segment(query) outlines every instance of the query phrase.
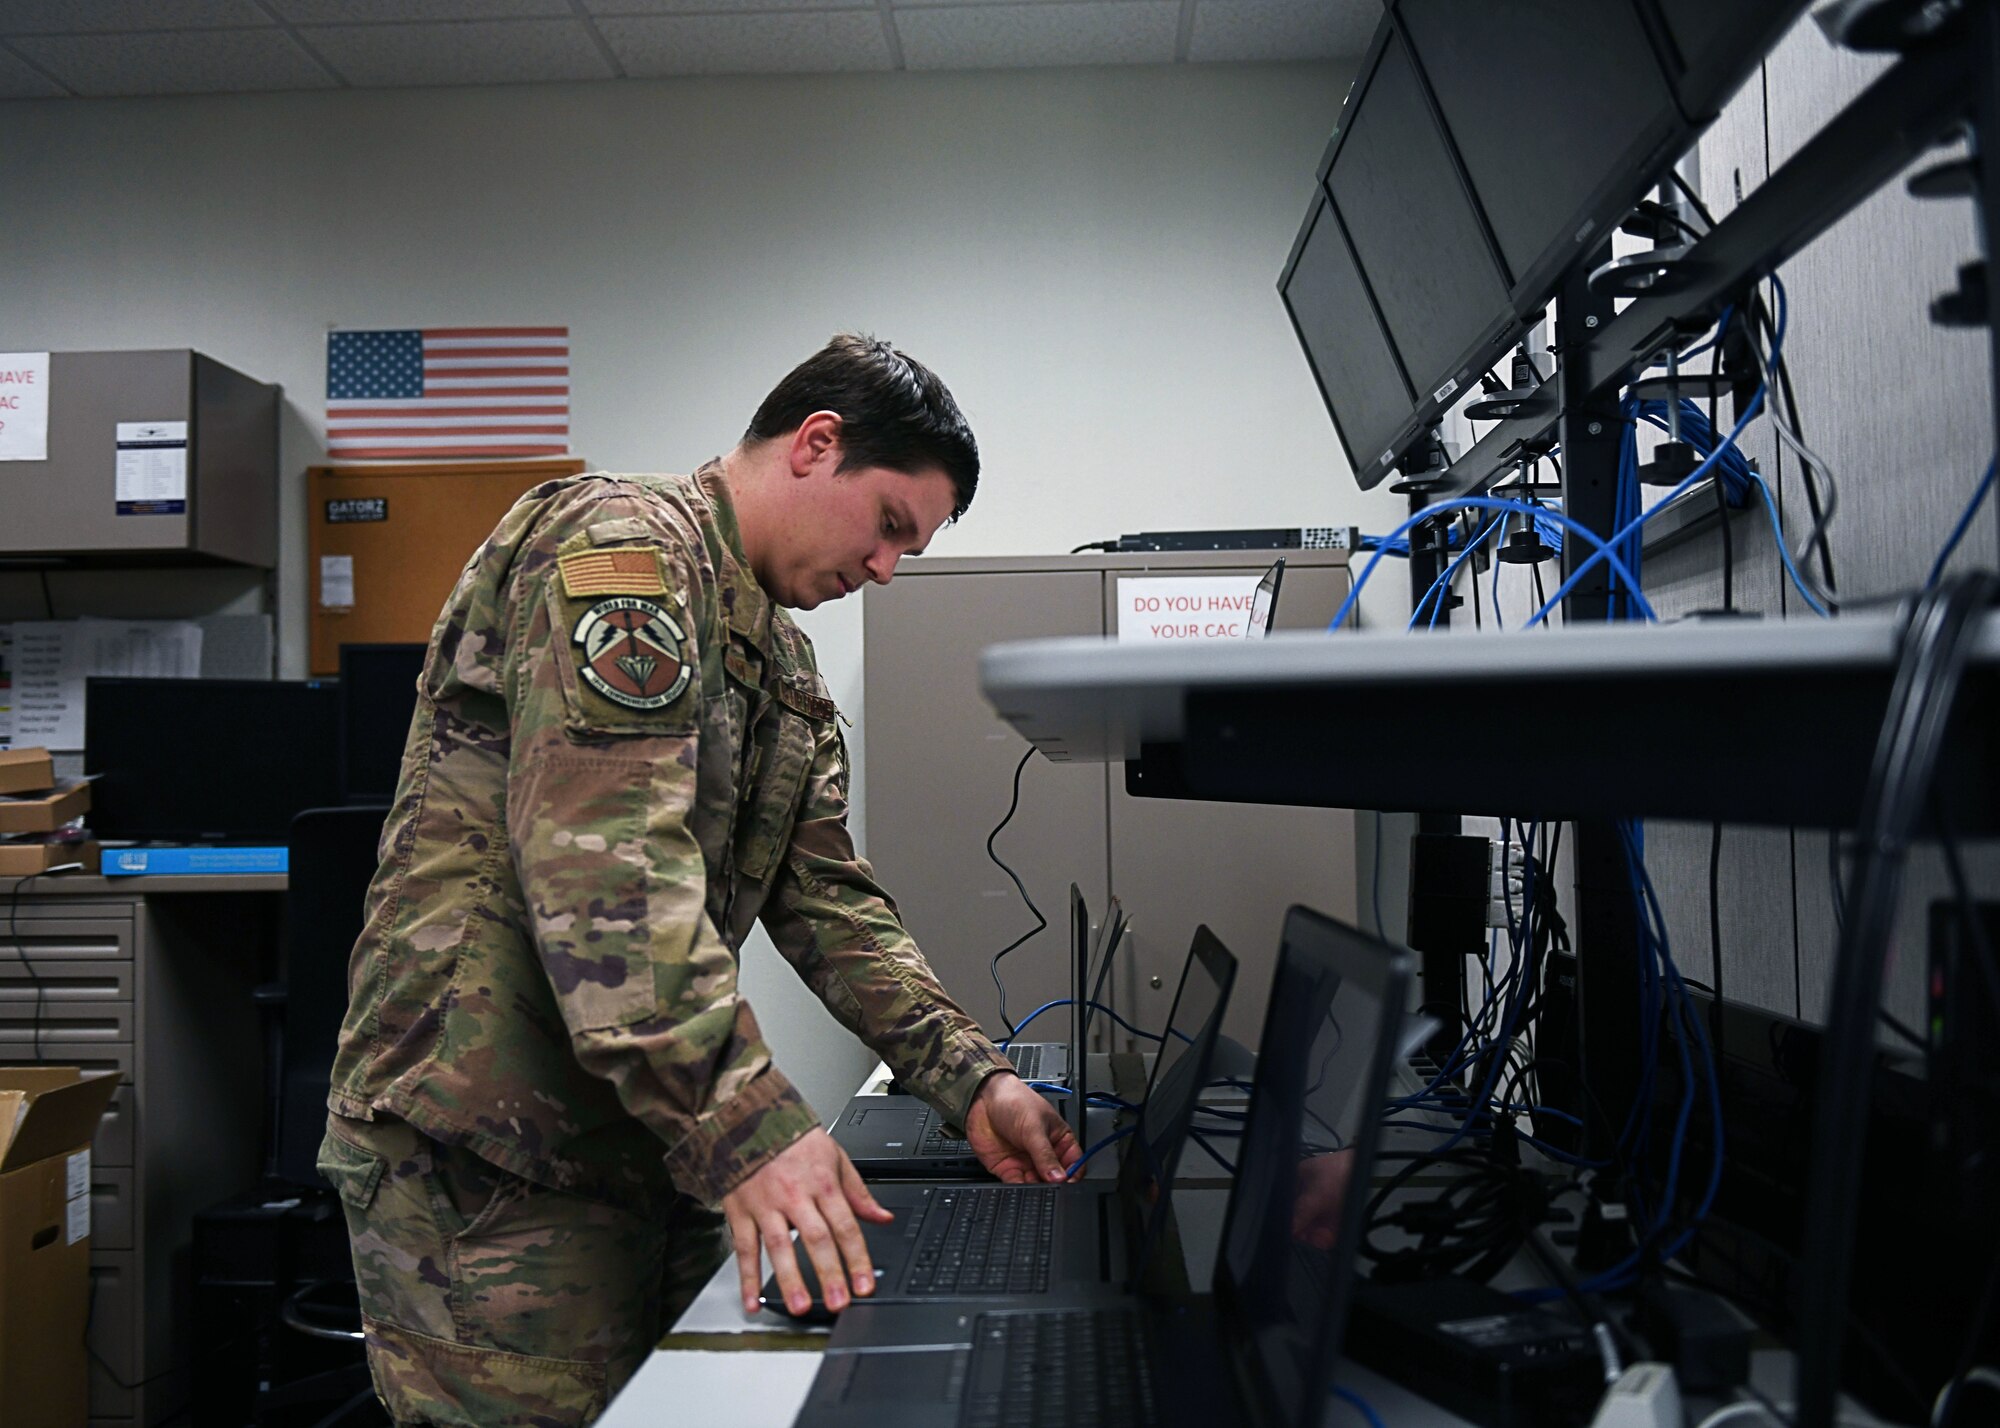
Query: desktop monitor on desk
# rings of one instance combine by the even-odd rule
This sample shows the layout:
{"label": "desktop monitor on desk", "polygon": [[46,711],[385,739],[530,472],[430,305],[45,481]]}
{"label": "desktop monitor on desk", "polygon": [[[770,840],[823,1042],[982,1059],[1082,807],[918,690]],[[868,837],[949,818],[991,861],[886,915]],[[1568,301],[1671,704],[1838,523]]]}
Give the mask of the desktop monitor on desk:
{"label": "desktop monitor on desk", "polygon": [[101,838],[176,843],[286,843],[292,818],[303,809],[339,804],[339,693],[331,681],[93,678],[86,685],[86,773],[95,776],[89,824]]}
{"label": "desktop monitor on desk", "polygon": [[341,644],[340,649],[341,782],[346,803],[388,803],[393,797],[400,775],[402,759],[417,701],[417,683],[423,669],[427,646],[419,643]]}

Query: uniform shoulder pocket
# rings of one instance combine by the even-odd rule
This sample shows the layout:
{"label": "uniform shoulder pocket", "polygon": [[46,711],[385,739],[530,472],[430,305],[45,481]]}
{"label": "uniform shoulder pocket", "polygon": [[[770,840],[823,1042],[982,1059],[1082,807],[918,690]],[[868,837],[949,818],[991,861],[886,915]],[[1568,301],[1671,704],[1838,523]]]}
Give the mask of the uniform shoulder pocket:
{"label": "uniform shoulder pocket", "polygon": [[663,591],[644,595],[594,593],[586,583],[573,595],[559,577],[549,582],[546,593],[550,653],[562,690],[567,728],[577,736],[689,734],[698,728],[703,694],[696,625],[679,598]]}

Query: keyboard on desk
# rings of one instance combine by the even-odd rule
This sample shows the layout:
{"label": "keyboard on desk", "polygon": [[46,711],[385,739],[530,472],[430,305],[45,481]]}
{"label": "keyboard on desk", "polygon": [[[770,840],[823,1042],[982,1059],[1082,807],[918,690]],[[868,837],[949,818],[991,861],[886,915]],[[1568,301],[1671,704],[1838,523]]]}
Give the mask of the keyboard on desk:
{"label": "keyboard on desk", "polygon": [[916,1245],[903,1288],[907,1293],[944,1295],[1038,1293],[1048,1288],[1056,1193],[1059,1187],[941,1187],[931,1195],[916,1233]]}
{"label": "keyboard on desk", "polygon": [[1139,1316],[1127,1308],[984,1313],[977,1320],[965,1394],[964,1428],[1148,1428],[1156,1422],[1151,1386],[1143,1370]]}

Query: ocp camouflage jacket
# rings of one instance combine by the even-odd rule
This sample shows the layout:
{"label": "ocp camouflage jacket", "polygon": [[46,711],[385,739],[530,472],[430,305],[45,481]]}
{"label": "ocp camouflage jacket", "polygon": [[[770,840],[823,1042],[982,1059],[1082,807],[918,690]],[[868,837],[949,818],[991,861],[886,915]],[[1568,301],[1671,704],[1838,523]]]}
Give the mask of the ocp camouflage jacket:
{"label": "ocp camouflage jacket", "polygon": [[350,1002],[332,1078],[330,1109],[363,1120],[385,1112],[541,1184],[637,1202],[677,1190],[711,1204],[819,1121],[773,1060],[738,986],[738,948],[760,917],[780,951],[841,1022],[875,1049],[914,1091],[959,1125],[981,1080],[1008,1063],[940,987],[847,833],[848,761],[837,718],[805,636],[749,573],[721,467],[713,462],[691,477],[591,475],[549,482],[524,495],[465,568],[435,628],[362,932],[350,963]]}

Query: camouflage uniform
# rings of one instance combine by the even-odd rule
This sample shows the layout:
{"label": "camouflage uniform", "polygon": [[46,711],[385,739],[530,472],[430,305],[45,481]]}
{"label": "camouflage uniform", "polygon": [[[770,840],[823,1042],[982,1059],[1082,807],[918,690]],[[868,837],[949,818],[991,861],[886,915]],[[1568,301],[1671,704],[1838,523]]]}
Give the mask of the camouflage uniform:
{"label": "camouflage uniform", "polygon": [[807,639],[751,576],[719,464],[687,477],[593,475],[547,483],[524,496],[467,565],[436,627],[350,978],[351,999],[333,1075],[322,1167],[346,1201],[377,1389],[399,1421],[490,1425],[588,1423],[724,1252],[714,1205],[819,1120],[773,1061],[738,986],[738,949],[755,919],[835,1015],[952,1123],[961,1124],[980,1082],[1008,1064],[939,986],[848,836],[846,746]]}

